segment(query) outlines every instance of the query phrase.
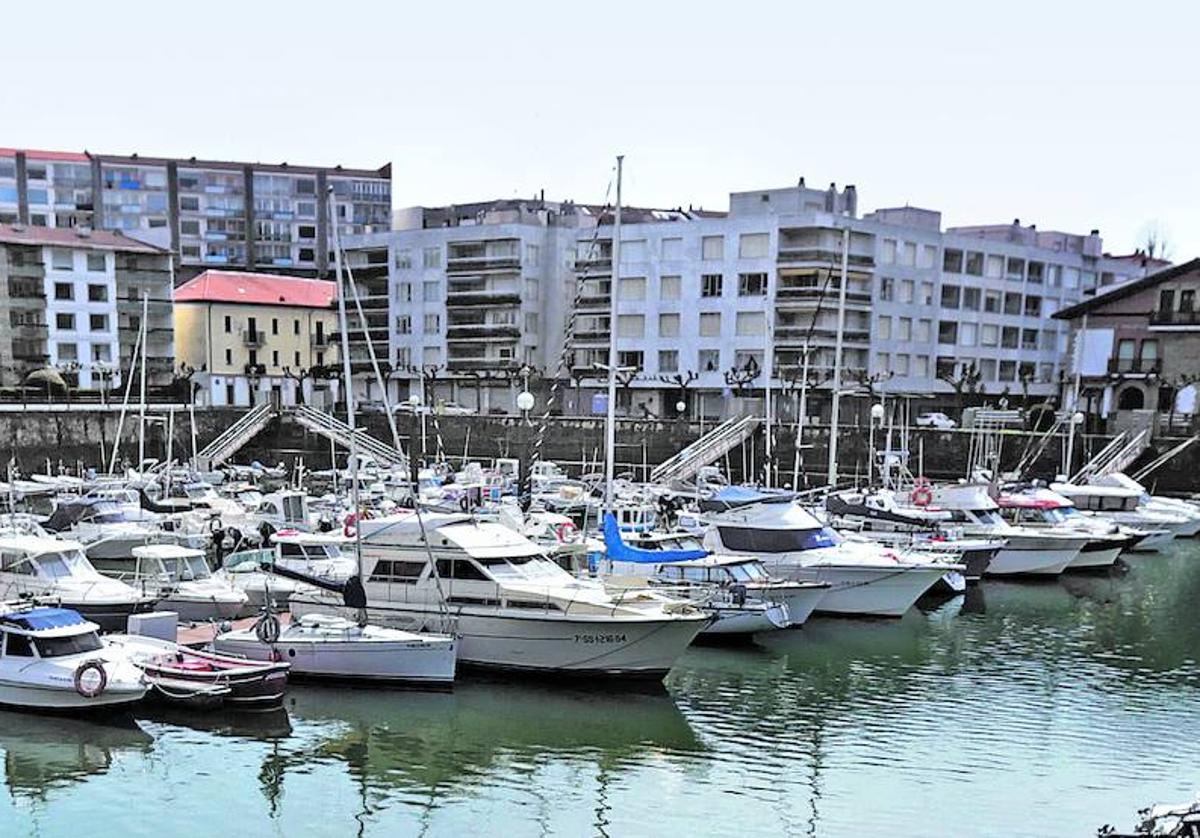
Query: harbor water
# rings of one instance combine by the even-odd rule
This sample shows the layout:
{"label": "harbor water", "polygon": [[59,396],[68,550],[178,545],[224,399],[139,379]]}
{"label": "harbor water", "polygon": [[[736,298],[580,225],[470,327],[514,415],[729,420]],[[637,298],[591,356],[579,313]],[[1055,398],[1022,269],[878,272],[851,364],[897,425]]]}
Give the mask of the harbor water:
{"label": "harbor water", "polygon": [[1127,573],[1102,576],[1067,576],[1048,582],[986,582],[970,593],[889,621],[821,619],[748,647],[691,649],[657,693],[464,678],[451,693],[376,691],[292,685],[284,713],[267,715],[139,714],[124,725],[0,713],[4,792],[0,797],[0,836],[278,836],[545,835],[1083,836],[1105,822],[1129,828],[1147,803],[1190,799],[1200,785],[1193,744],[1200,739],[1200,542],[1187,541],[1156,555],[1129,557]]}

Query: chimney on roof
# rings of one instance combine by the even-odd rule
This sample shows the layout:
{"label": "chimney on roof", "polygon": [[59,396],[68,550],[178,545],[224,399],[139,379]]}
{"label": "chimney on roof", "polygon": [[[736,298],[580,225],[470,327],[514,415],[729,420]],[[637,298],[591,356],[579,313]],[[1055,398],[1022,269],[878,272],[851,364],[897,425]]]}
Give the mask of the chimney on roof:
{"label": "chimney on roof", "polygon": [[845,213],[851,217],[856,217],[857,213],[857,199],[856,186],[852,184],[844,187],[844,205]]}
{"label": "chimney on roof", "polygon": [[831,182],[829,188],[826,192],[824,206],[825,211],[831,213],[836,212],[836,195],[837,191],[835,182]]}
{"label": "chimney on roof", "polygon": [[1092,229],[1090,233],[1091,236],[1099,236],[1100,232],[1099,229]]}
{"label": "chimney on roof", "polygon": [[1019,226],[1020,226],[1020,219],[1018,218],[1014,218],[1012,223],[1014,227]]}

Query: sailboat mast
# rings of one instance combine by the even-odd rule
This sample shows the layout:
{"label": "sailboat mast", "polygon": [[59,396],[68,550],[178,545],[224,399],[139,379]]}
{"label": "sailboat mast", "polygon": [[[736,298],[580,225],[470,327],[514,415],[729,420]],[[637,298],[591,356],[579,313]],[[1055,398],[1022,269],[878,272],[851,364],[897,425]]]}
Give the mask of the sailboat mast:
{"label": "sailboat mast", "polygon": [[619,355],[617,345],[617,295],[619,283],[622,195],[623,155],[617,155],[616,198],[611,253],[610,288],[610,311],[607,395],[606,410],[606,459],[605,510],[609,512],[613,511],[613,484],[615,469],[615,412],[617,367]]}
{"label": "sailboat mast", "polygon": [[843,342],[846,312],[848,263],[850,231],[848,226],[843,226],[843,233],[840,288],[837,321],[831,414],[827,482],[831,488],[836,486],[837,470],[838,429],[840,408],[840,393],[843,358]]}
{"label": "sailboat mast", "polygon": [[149,296],[148,292],[143,292],[142,304],[141,335],[140,405],[139,416],[139,448],[138,471],[140,475],[145,458],[145,429],[146,395],[147,327],[148,306]]}

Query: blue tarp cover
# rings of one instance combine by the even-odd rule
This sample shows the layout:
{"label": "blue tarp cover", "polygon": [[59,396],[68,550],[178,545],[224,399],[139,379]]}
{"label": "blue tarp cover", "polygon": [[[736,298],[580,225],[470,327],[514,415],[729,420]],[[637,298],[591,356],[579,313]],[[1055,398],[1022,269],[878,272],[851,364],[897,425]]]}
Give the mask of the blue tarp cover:
{"label": "blue tarp cover", "polygon": [[660,563],[682,561],[691,561],[707,557],[708,553],[704,550],[651,550],[629,546],[623,542],[617,521],[611,513],[605,513],[603,530],[607,556],[612,561],[643,563]]}
{"label": "blue tarp cover", "polygon": [[27,611],[13,612],[0,616],[1,621],[29,631],[37,631],[78,625],[87,621],[76,611],[63,608],[41,607],[31,609]]}

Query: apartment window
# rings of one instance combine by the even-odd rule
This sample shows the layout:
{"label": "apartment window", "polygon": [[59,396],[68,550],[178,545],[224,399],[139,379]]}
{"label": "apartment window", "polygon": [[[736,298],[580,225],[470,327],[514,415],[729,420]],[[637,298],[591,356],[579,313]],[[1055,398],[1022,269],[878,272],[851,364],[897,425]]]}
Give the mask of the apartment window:
{"label": "apartment window", "polygon": [[915,283],[911,280],[901,280],[899,286],[899,302],[911,304],[914,300],[915,294]]}
{"label": "apartment window", "polygon": [[999,255],[990,254],[985,257],[986,259],[984,271],[984,276],[993,279],[1002,279],[1004,272],[1004,257]]}
{"label": "apartment window", "polygon": [[55,270],[72,271],[74,266],[74,255],[72,251],[68,249],[60,249],[56,248],[52,250],[52,266]]}
{"label": "apartment window", "polygon": [[1192,289],[1184,289],[1180,291],[1179,300],[1179,311],[1191,313],[1190,312],[1194,311],[1195,303],[1195,291]]}
{"label": "apartment window", "polygon": [[1080,269],[1073,267],[1066,267],[1064,273],[1064,280],[1063,284],[1065,288],[1075,288],[1079,287],[1080,281]]}
{"label": "apartment window", "polygon": [[1001,361],[999,365],[999,380],[1005,382],[1011,382],[1016,380],[1016,371],[1017,369],[1015,361]]}
{"label": "apartment window", "polygon": [[724,259],[724,238],[721,236],[706,236],[702,238],[702,259],[706,261],[718,261]]}
{"label": "apartment window", "polygon": [[298,261],[310,263],[315,260],[315,251],[312,247],[308,248],[303,247],[298,250]]}
{"label": "apartment window", "polygon": [[398,334],[411,334],[412,328],[411,317],[407,315],[400,315],[396,317],[395,327]]}
{"label": "apartment window", "polygon": [[926,306],[932,306],[934,301],[933,282],[920,282],[919,304]]}
{"label": "apartment window", "polygon": [[889,340],[891,337],[891,328],[892,318],[889,316],[879,316],[877,320],[877,335],[880,340]]}
{"label": "apartment window", "polygon": [[700,314],[699,321],[699,335],[709,337],[719,337],[721,333],[721,314],[718,312],[706,312]]}
{"label": "apartment window", "polygon": [[1007,259],[1006,274],[1007,278],[1012,281],[1020,281],[1024,280],[1025,268],[1025,260],[1011,257]]}
{"label": "apartment window", "polygon": [[[422,354],[422,364],[429,366],[435,366],[441,362],[441,351],[440,347],[424,347]],[[504,357],[504,348],[501,348],[499,353],[502,358]],[[511,350],[509,350],[509,357],[511,357]]]}
{"label": "apartment window", "polygon": [[226,347],[225,352],[225,361],[226,365],[232,365],[232,350]]}
{"label": "apartment window", "polygon": [[224,332],[228,334],[232,332],[232,323],[231,316],[226,315],[224,318]]}
{"label": "apartment window", "polygon": [[180,234],[184,236],[200,236],[200,230],[199,221],[194,219],[184,219],[180,221]]}
{"label": "apartment window", "polygon": [[440,302],[440,285],[437,281],[423,283],[423,301],[427,303]]}
{"label": "apartment window", "polygon": [[272,350],[272,361],[271,363],[272,367],[279,367],[279,355],[278,350]]}
{"label": "apartment window", "polygon": [[981,252],[972,252],[968,251],[966,256],[965,273],[969,275],[978,276],[983,276],[983,268],[984,254]]}
{"label": "apartment window", "polygon": [[442,252],[440,247],[428,247],[423,250],[423,267],[427,269],[439,268],[441,265],[441,260]]}
{"label": "apartment window", "polygon": [[248,351],[248,362],[250,366],[254,367],[258,366],[258,361],[257,350],[252,349]]}
{"label": "apartment window", "polygon": [[526,334],[536,337],[539,330],[539,318],[538,313],[534,312],[526,313],[524,325]]}
{"label": "apartment window", "polygon": [[701,349],[698,353],[698,367],[701,372],[714,372],[720,369],[720,349]]}
{"label": "apartment window", "polygon": [[1062,265],[1049,265],[1049,279],[1048,283],[1051,287],[1056,288],[1062,285]]}
{"label": "apartment window", "polygon": [[644,352],[640,351],[622,351],[618,353],[618,366],[628,369],[633,369],[640,370],[644,368]]}
{"label": "apartment window", "polygon": [[323,351],[318,351],[316,354],[316,365],[321,367],[325,366],[324,365],[325,356]]}
{"label": "apartment window", "polygon": [[1045,264],[1041,262],[1033,261],[1029,261],[1027,271],[1027,281],[1031,283],[1041,284],[1044,282]]}
{"label": "apartment window", "polygon": [[56,329],[68,331],[75,329],[75,318],[74,314],[66,313],[57,313],[55,320]]}
{"label": "apartment window", "polygon": [[646,261],[646,244],[645,240],[622,240],[621,245],[620,258],[622,264],[639,263]]}
{"label": "apartment window", "polygon": [[914,357],[914,364],[913,373],[916,377],[923,378],[928,376],[928,366],[929,358],[925,355],[918,355]]}
{"label": "apartment window", "polygon": [[293,362],[295,368],[299,370],[301,363],[301,355],[300,351],[294,351],[294,355]]}
{"label": "apartment window", "polygon": [[958,337],[958,324],[953,321],[939,321],[938,330],[938,344],[953,345],[957,343]]}
{"label": "apartment window", "polygon": [[279,335],[279,322],[277,318],[272,318],[271,328],[272,332],[272,335]]}
{"label": "apartment window", "polygon": [[620,278],[618,285],[618,299],[625,300],[645,300],[646,281],[645,278],[638,278]]}
{"label": "apartment window", "polygon": [[982,346],[989,346],[993,347],[999,344],[999,327],[994,324],[983,324],[981,330],[980,342]]}
{"label": "apartment window", "polygon": [[954,358],[939,356],[935,362],[935,373],[937,378],[946,378],[954,376],[956,363]]}
{"label": "apartment window", "polygon": [[1009,315],[1019,315],[1021,312],[1021,295],[1016,293],[1004,293],[1004,314]]}
{"label": "apartment window", "polygon": [[739,336],[757,336],[765,334],[766,326],[766,317],[764,312],[737,312],[735,321],[736,333]]}
{"label": "apartment window", "polygon": [[946,249],[943,253],[943,271],[953,273],[963,273],[963,251],[958,249]]}
{"label": "apartment window", "polygon": [[983,381],[995,381],[997,376],[997,361],[994,359],[981,359],[979,362],[979,372]]}
{"label": "apartment window", "polygon": [[662,276],[660,279],[660,300],[676,300],[680,299],[681,291],[681,276]]}
{"label": "apartment window", "polygon": [[440,330],[440,315],[436,313],[424,314],[423,327],[424,334],[437,334]]}
{"label": "apartment window", "polygon": [[1021,348],[1028,350],[1036,350],[1038,347],[1038,330],[1034,329],[1023,329],[1021,335]]}
{"label": "apartment window", "polygon": [[677,337],[680,333],[680,315],[675,313],[667,314],[659,314],[659,337]]}
{"label": "apartment window", "polygon": [[1019,328],[1006,326],[1001,329],[1001,344],[1002,348],[1011,349],[1017,348],[1019,339]]}
{"label": "apartment window", "polygon": [[1002,295],[997,291],[990,290],[985,292],[984,297],[984,311],[988,313],[1000,313],[1002,306]]}
{"label": "apartment window", "polygon": [[948,309],[958,309],[960,306],[960,301],[961,291],[960,286],[954,285],[943,285],[941,291],[941,307]]}
{"label": "apartment window", "polygon": [[106,302],[108,299],[108,290],[106,285],[100,284],[89,284],[88,289],[88,298],[89,302]]}
{"label": "apartment window", "polygon": [[897,241],[892,239],[883,239],[882,244],[881,262],[885,264],[891,264],[895,263],[896,259]]}
{"label": "apartment window", "polygon": [[966,310],[977,311],[981,308],[981,293],[979,288],[964,288],[962,295],[962,308]]}
{"label": "apartment window", "polygon": [[1160,292],[1159,307],[1159,311],[1169,312],[1174,310],[1174,289],[1164,289]]}
{"label": "apartment window", "polygon": [[180,196],[179,200],[180,210],[183,211],[199,211],[199,199],[195,196],[188,196]]}
{"label": "apartment window", "polygon": [[108,330],[108,318],[107,314],[91,314],[89,317],[89,325],[90,331],[98,331],[102,332]]}
{"label": "apartment window", "polygon": [[912,337],[912,319],[908,317],[899,317],[897,325],[897,339],[901,341],[910,341]]}
{"label": "apartment window", "polygon": [[768,233],[756,233],[752,234],[742,234],[739,238],[739,258],[767,258],[769,254],[769,242],[770,238]]}
{"label": "apartment window", "polygon": [[1041,317],[1042,297],[1037,295],[1026,295],[1024,299],[1024,312],[1027,317]]}
{"label": "apartment window", "polygon": [[1097,276],[1094,271],[1082,271],[1081,276],[1082,284],[1085,290],[1091,290],[1095,288]]}
{"label": "apartment window", "polygon": [[[293,319],[293,335],[300,335],[300,319]],[[318,330],[321,324],[318,322]]]}
{"label": "apartment window", "polygon": [[922,343],[928,342],[931,338],[932,321],[928,319],[919,319],[917,323],[916,341]]}
{"label": "apartment window", "polygon": [[87,270],[91,272],[104,272],[106,269],[106,259],[105,254],[100,253],[88,252],[86,258]]}
{"label": "apartment window", "polygon": [[901,265],[911,267],[916,265],[916,243],[904,242],[899,253]]}
{"label": "apartment window", "polygon": [[396,292],[395,294],[397,302],[408,303],[412,303],[412,285],[409,283],[402,283],[404,282],[396,284]]}
{"label": "apartment window", "polygon": [[536,279],[526,279],[525,284],[525,298],[528,300],[534,301],[538,299],[539,295],[539,285]]}
{"label": "apartment window", "polygon": [[111,362],[112,354],[110,344],[92,344],[92,360],[96,362],[106,363]]}
{"label": "apartment window", "polygon": [[1144,369],[1150,369],[1157,362],[1158,356],[1158,341],[1155,339],[1146,339],[1141,342],[1140,349],[1140,358]]}
{"label": "apartment window", "polygon": [[673,373],[678,372],[679,367],[678,362],[678,350],[660,350],[658,353],[658,369],[660,373]]}
{"label": "apartment window", "polygon": [[183,245],[181,248],[181,254],[184,259],[199,259],[201,255],[200,247],[195,245]]}
{"label": "apartment window", "polygon": [[57,343],[57,355],[59,363],[66,362],[73,362],[78,361],[78,346],[74,343]]}
{"label": "apartment window", "polygon": [[910,369],[910,357],[906,354],[895,354],[892,369],[897,376],[908,376]]}
{"label": "apartment window", "polygon": [[395,267],[399,269],[410,269],[412,266],[412,253],[411,249],[400,249],[395,252],[394,263]]}
{"label": "apartment window", "polygon": [[701,297],[721,297],[723,290],[723,276],[720,274],[706,274],[701,276]]}
{"label": "apartment window", "polygon": [[618,315],[618,335],[623,338],[640,338],[644,337],[645,331],[645,316],[640,314],[632,315]]}
{"label": "apartment window", "polygon": [[959,324],[959,345],[964,346],[972,346],[976,345],[978,324],[964,322]]}
{"label": "apartment window", "polygon": [[72,283],[60,283],[54,284],[55,296],[55,300],[74,300],[74,288]]}
{"label": "apartment window", "polygon": [[661,242],[661,258],[664,260],[683,260],[683,240],[680,238],[664,238]]}
{"label": "apartment window", "polygon": [[739,296],[763,296],[766,294],[767,282],[767,273],[749,273],[739,275],[739,288],[738,292]]}
{"label": "apartment window", "polygon": [[525,251],[525,258],[526,264],[535,267],[539,265],[540,259],[540,247],[535,244],[526,244]]}
{"label": "apartment window", "polygon": [[[892,301],[894,297],[894,279],[890,277],[881,277],[879,287],[879,298],[881,301],[888,302]],[[909,284],[911,289],[911,281]]]}

